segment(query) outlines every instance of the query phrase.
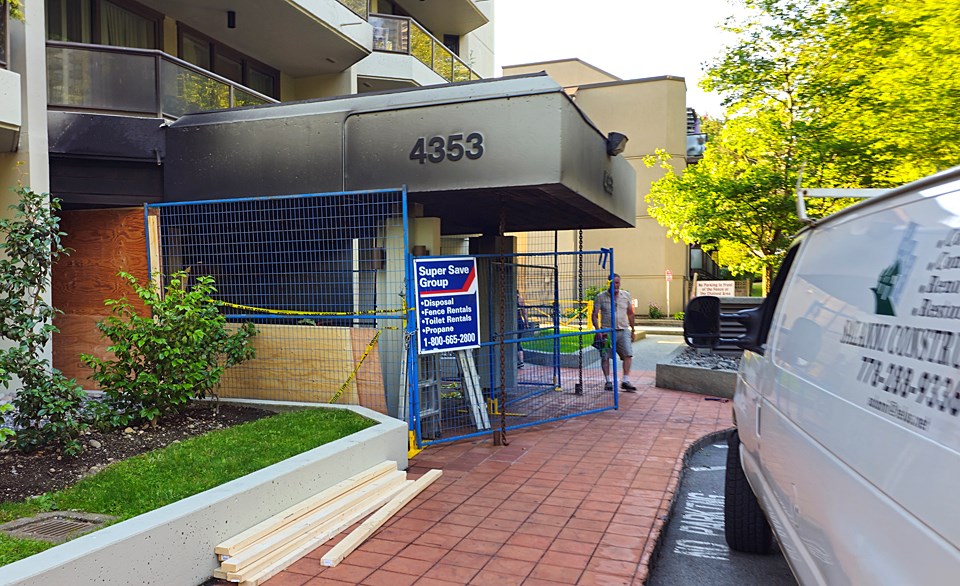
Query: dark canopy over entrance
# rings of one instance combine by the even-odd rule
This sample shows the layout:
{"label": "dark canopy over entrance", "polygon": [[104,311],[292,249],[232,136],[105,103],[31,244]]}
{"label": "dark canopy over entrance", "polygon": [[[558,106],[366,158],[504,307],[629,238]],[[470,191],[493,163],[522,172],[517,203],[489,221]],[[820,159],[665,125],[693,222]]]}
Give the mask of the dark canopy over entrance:
{"label": "dark canopy over entrance", "polygon": [[636,205],[634,170],[622,157],[608,154],[608,140],[552,79],[542,74],[527,76],[189,115],[168,127],[164,178],[166,202],[302,193],[365,190],[408,185],[410,202],[423,205],[423,215],[441,217],[444,234],[496,231],[503,208],[508,231],[627,227],[635,225]]}

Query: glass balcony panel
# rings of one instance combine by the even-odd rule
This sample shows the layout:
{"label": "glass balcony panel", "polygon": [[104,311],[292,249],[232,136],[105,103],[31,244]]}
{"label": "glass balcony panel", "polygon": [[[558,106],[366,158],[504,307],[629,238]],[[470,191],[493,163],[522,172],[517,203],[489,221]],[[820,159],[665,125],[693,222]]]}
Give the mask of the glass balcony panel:
{"label": "glass balcony panel", "polygon": [[368,0],[338,0],[341,4],[349,9],[359,16],[365,19],[368,17],[369,13]]}
{"label": "glass balcony panel", "polygon": [[453,62],[454,60],[453,53],[444,46],[438,42],[434,42],[433,53],[434,51],[433,70],[449,82],[453,80]]}
{"label": "glass balcony panel", "polygon": [[480,80],[481,78],[479,75],[471,70],[471,74],[470,79],[473,80]]}
{"label": "glass balcony panel", "polygon": [[155,56],[118,53],[62,47],[47,47],[47,64],[48,104],[55,106],[78,107],[102,110],[113,110],[129,112],[156,113],[155,81],[156,77],[156,61]]}
{"label": "glass balcony panel", "polygon": [[433,53],[435,42],[433,38],[423,29],[415,23],[411,22],[410,37],[411,54],[428,67],[432,69],[434,60]]}
{"label": "glass balcony panel", "polygon": [[168,116],[177,117],[190,113],[218,109],[230,108],[229,86],[220,81],[189,69],[171,61],[163,60],[161,68],[161,105],[163,114]]}
{"label": "glass balcony panel", "polygon": [[269,103],[269,101],[253,94],[240,89],[234,89],[234,107],[258,105]]}
{"label": "glass balcony panel", "polygon": [[409,53],[409,39],[410,21],[405,18],[399,18],[377,15],[373,15],[368,19],[374,29],[373,36],[373,47],[374,51]]}
{"label": "glass balcony panel", "polygon": [[454,60],[453,67],[453,82],[461,82],[471,80],[471,71],[462,61]]}

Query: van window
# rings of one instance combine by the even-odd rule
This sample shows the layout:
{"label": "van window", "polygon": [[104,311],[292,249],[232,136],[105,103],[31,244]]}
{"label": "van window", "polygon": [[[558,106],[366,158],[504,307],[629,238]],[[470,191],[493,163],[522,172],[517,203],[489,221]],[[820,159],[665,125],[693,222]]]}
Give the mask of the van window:
{"label": "van window", "polygon": [[767,297],[761,305],[761,324],[759,329],[755,351],[760,354],[764,354],[764,347],[767,341],[776,308],[792,265],[796,257],[801,244],[797,243],[790,248],[775,278],[770,291]]}

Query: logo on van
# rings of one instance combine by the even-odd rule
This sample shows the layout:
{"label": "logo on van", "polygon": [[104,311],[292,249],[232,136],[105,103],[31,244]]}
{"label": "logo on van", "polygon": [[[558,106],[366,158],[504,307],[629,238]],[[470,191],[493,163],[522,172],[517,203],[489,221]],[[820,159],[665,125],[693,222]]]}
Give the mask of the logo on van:
{"label": "logo on van", "polygon": [[896,261],[894,264],[882,271],[878,279],[877,286],[871,289],[875,297],[875,313],[881,315],[896,316],[892,303],[891,296],[899,277],[899,261]]}
{"label": "logo on van", "polygon": [[895,262],[883,270],[878,277],[877,286],[871,289],[875,298],[875,313],[879,315],[896,316],[894,307],[902,293],[905,283],[911,272],[917,258],[914,253],[917,248],[917,242],[914,238],[917,227],[916,223],[912,222],[907,225],[903,236],[897,250],[897,258]]}

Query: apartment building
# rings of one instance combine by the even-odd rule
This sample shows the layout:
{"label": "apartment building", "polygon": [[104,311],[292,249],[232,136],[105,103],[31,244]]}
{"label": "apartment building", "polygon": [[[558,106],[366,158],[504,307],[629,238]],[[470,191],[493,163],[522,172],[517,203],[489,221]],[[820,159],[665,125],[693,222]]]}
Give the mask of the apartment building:
{"label": "apartment building", "polygon": [[[544,71],[561,84],[578,105],[603,132],[621,132],[629,138],[622,155],[636,171],[636,215],[634,227],[585,231],[583,237],[584,250],[614,247],[616,270],[622,277],[623,288],[629,291],[637,302],[636,312],[645,315],[651,303],[672,314],[684,308],[691,275],[691,250],[687,245],[675,242],[666,236],[666,230],[648,214],[645,198],[652,182],[663,176],[664,171],[658,166],[648,167],[643,159],[660,149],[669,153],[671,166],[678,170],[699,159],[696,136],[689,143],[688,135],[700,133],[695,112],[688,112],[685,101],[686,87],[684,78],[672,76],[624,80],[577,58],[507,66],[503,68],[505,76]],[[552,239],[545,242],[536,235],[522,235],[520,245],[534,249],[553,245]],[[558,244],[562,249],[571,250],[575,247],[575,233],[566,232],[559,235]],[[701,252],[698,248],[694,254],[699,262]]]}
{"label": "apartment building", "polygon": [[[58,266],[54,276],[54,303],[63,306],[85,297],[82,324],[61,323],[70,339],[75,325],[87,332],[96,318],[91,309],[120,292],[88,278],[94,268],[112,273],[143,250],[134,238],[124,244],[96,239],[104,234],[143,232],[129,212],[124,220],[114,211],[164,201],[165,127],[187,114],[238,107],[443,84],[493,77],[493,0],[31,0],[22,3],[23,19],[11,19],[5,4],[0,20],[0,184],[10,187],[19,183],[62,199],[64,228],[87,244]],[[17,196],[9,189],[0,189],[0,214],[6,215]],[[107,265],[92,268],[99,259]]]}

